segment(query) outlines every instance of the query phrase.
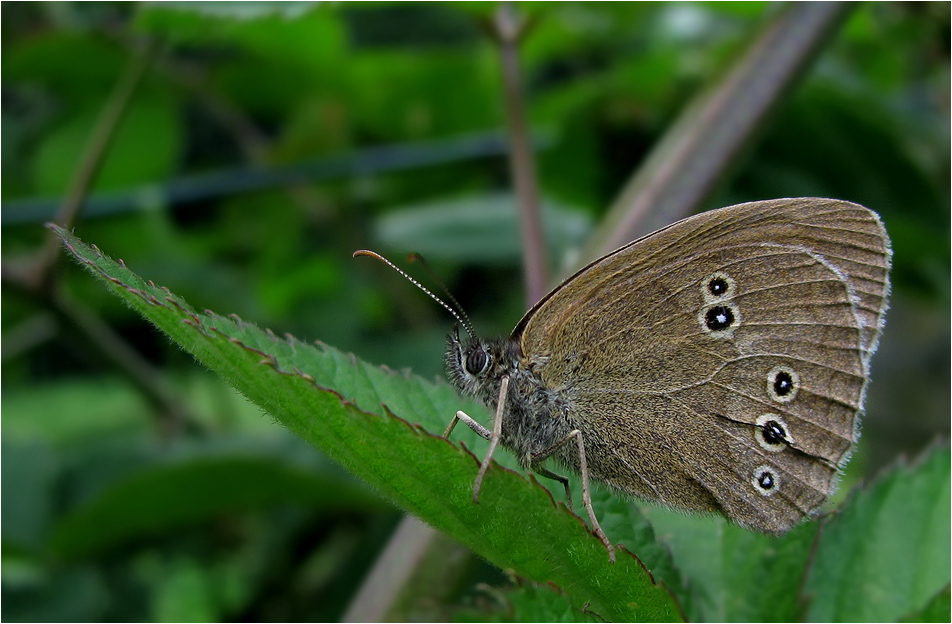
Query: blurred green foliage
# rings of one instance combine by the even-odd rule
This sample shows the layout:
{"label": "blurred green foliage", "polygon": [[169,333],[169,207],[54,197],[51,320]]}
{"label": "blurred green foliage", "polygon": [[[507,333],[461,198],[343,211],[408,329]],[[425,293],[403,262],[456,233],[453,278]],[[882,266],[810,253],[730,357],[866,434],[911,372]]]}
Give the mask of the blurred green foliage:
{"label": "blurred green foliage", "polygon": [[[3,97],[2,173],[3,313],[3,619],[8,620],[333,620],[339,617],[400,516],[206,371],[76,267],[63,262],[56,288],[112,327],[167,379],[185,409],[186,425],[168,421],[106,356],[9,275],[35,259],[47,235],[41,224],[52,218],[82,163],[95,126],[125,72],[154,42],[159,49],[135,91],[75,227],[78,234],[194,304],[353,352],[365,360],[434,377],[441,375],[442,343],[450,323],[441,310],[382,267],[349,257],[356,248],[371,247],[394,258],[421,249],[484,334],[506,334],[524,311],[514,200],[510,196],[498,54],[485,25],[492,3],[7,3],[2,3]],[[813,195],[855,200],[881,213],[895,245],[893,302],[868,397],[864,433],[847,485],[949,434],[949,4],[925,3],[859,5],[708,206],[775,197]],[[713,81],[774,10],[768,3],[519,3],[534,25],[519,48],[554,261],[567,262],[652,145],[697,92]],[[125,499],[134,531],[112,542],[60,553],[52,540],[72,530],[78,544],[88,537],[74,519]],[[428,612],[431,619],[451,618],[453,605],[472,604],[478,580],[503,581],[485,564],[461,577],[449,603]],[[334,497],[305,495],[310,483],[333,483]],[[149,500],[163,500],[178,509],[157,516]],[[221,498],[207,501],[202,488],[215,488]]]}

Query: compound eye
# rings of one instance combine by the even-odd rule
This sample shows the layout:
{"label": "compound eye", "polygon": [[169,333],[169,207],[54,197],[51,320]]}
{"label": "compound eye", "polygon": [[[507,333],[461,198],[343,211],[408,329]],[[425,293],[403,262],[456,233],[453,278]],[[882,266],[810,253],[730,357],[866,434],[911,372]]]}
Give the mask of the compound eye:
{"label": "compound eye", "polygon": [[489,363],[489,358],[486,352],[481,347],[467,353],[465,364],[465,370],[470,374],[475,376],[485,371]]}

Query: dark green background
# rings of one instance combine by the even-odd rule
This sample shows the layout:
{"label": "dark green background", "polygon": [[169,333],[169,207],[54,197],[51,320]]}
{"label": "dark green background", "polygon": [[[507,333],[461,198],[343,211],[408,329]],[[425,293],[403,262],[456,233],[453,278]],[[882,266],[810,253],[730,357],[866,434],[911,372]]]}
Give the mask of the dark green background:
{"label": "dark green background", "polygon": [[[402,264],[406,251],[421,251],[485,334],[506,334],[524,312],[517,217],[504,150],[504,121],[498,52],[483,26],[495,4],[221,4],[7,3],[2,4],[3,64],[3,454],[3,620],[332,620],[338,617],[400,516],[197,365],[77,267],[65,264],[55,283],[72,300],[105,321],[158,369],[187,407],[188,423],[171,430],[101,351],[22,289],[11,276],[34,260],[48,235],[41,225],[53,216],[80,165],[94,126],[128,64],[150,42],[159,42],[157,57],[133,96],[76,228],[77,235],[197,305],[352,352],[362,359],[432,377],[442,375],[442,344],[451,322],[440,308],[382,266],[349,257],[354,248],[372,247]],[[785,196],[828,196],[859,202],[882,214],[895,249],[893,297],[885,334],[875,361],[862,437],[845,486],[949,434],[949,3],[860,4],[720,186],[707,207]],[[711,4],[596,3],[520,4],[535,22],[520,51],[552,259],[562,265],[576,251],[641,160],[699,90],[717,81],[728,64],[770,18],[769,4],[731,2]],[[167,498],[171,511],[120,547],[69,557],[57,541],[72,515],[131,481],[145,498]],[[446,606],[467,602],[476,581],[506,582],[477,561],[448,593]],[[287,181],[304,164],[309,174]],[[336,493],[315,499],[314,488]]]}

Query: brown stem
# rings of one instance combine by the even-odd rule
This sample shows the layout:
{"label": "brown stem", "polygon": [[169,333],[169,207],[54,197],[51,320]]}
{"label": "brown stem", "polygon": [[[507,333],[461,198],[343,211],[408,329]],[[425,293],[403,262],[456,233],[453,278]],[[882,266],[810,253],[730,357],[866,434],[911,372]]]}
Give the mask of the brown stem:
{"label": "brown stem", "polygon": [[493,22],[502,64],[504,99],[510,148],[510,168],[520,206],[523,258],[525,274],[527,303],[529,308],[544,296],[548,289],[548,261],[540,210],[539,194],[535,161],[526,120],[518,53],[518,45],[525,23],[516,15],[511,2],[503,2],[496,13]]}
{"label": "brown stem", "polygon": [[[539,206],[539,196],[535,163],[524,112],[517,49],[517,45],[524,26],[514,15],[511,3],[503,4],[493,20],[493,29],[500,51],[503,70],[505,101],[510,149],[510,167],[520,206],[527,304],[528,308],[544,296],[548,288],[548,262]],[[435,530],[408,515],[394,535],[366,578],[344,617],[344,622],[381,621],[397,601],[397,596],[409,585],[410,573],[396,574],[395,569],[412,571],[421,560],[423,551],[436,547],[438,535]]]}
{"label": "brown stem", "polygon": [[128,342],[93,312],[87,309],[74,299],[61,293],[54,293],[49,302],[64,331],[77,330],[72,337],[80,339],[80,344],[86,346],[123,374],[154,408],[160,431],[165,437],[181,431],[183,427],[193,429],[197,427],[197,421],[179,398],[164,374],[133,349]]}
{"label": "brown stem", "polygon": [[467,582],[477,560],[468,549],[426,525],[418,519],[409,515],[404,518],[363,582],[341,619],[342,622],[378,622],[441,621],[446,619],[445,605],[460,589],[461,584]]}

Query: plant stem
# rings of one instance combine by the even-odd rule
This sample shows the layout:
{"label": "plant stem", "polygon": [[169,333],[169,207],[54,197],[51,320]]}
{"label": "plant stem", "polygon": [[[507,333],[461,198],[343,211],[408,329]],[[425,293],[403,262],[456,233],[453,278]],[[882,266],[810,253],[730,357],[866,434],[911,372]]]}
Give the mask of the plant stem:
{"label": "plant stem", "polygon": [[523,258],[525,276],[527,307],[531,307],[547,293],[549,285],[547,252],[541,220],[537,172],[526,120],[518,53],[518,46],[525,24],[515,13],[512,2],[503,2],[495,15],[493,25],[501,56],[504,99],[510,145],[510,166],[513,181],[520,206]]}
{"label": "plant stem", "polygon": [[[511,174],[519,201],[527,308],[546,295],[549,285],[547,252],[541,220],[537,177],[533,150],[525,117],[518,60],[518,44],[525,25],[516,17],[511,2],[505,2],[499,8],[492,23],[494,35],[500,50],[503,73],[503,85],[510,152],[509,158]],[[427,549],[437,547],[438,532],[411,516],[407,516],[393,535],[352,601],[344,617],[345,622],[382,621],[385,614],[389,613],[401,592],[405,590],[416,567]],[[404,570],[402,574],[395,573],[396,569]]]}
{"label": "plant stem", "polygon": [[[122,120],[129,107],[132,97],[155,58],[160,46],[154,41],[150,41],[143,53],[133,55],[124,73],[115,87],[98,119],[91,138],[87,144],[60,209],[54,221],[65,229],[71,229],[99,172]],[[55,232],[49,231],[44,246],[38,256],[34,274],[37,288],[47,290],[52,289],[62,245]]]}

